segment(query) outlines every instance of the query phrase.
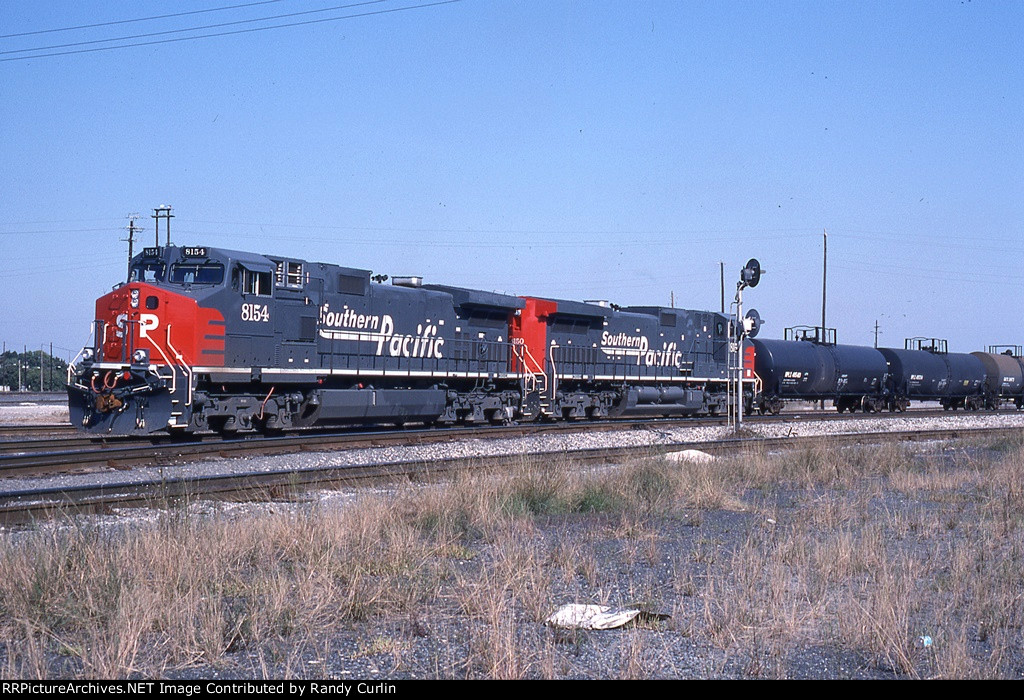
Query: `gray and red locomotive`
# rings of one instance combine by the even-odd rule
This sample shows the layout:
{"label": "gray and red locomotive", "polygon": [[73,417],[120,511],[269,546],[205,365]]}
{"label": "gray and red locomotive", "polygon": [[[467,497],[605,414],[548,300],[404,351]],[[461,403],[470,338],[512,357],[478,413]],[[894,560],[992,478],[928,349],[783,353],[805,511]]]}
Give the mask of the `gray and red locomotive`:
{"label": "gray and red locomotive", "polygon": [[[1019,347],[1005,352],[948,353],[941,340],[911,339],[903,350],[837,344],[832,328],[787,329],[786,340],[755,339],[761,321],[754,311],[739,324],[733,316],[715,312],[514,296],[441,285],[425,285],[416,277],[385,279],[362,269],[210,247],[149,247],[131,261],[129,280],[97,300],[93,342],[69,368],[69,399],[72,423],[89,432],[121,434],[262,431],[345,423],[454,424],[632,416],[713,415],[728,411],[740,380],[743,412],[778,413],[786,400],[829,400],[841,411],[904,411],[912,400],[938,401],[948,409],[996,408],[1007,401],[1024,408],[1024,360]],[[755,285],[761,269],[753,259],[741,274]]]}
{"label": "gray and red locomotive", "polygon": [[[213,248],[166,246],[146,249],[131,261],[129,280],[97,301],[93,346],[85,348],[68,372],[71,422],[92,433],[135,434],[251,430],[273,432],[295,427],[349,423],[477,423],[647,415],[715,414],[727,410],[730,334],[736,330],[731,317],[720,313],[659,307],[630,307],[516,296],[424,283],[418,278],[394,278],[389,285],[366,270]],[[745,380],[748,408],[752,406],[754,381],[751,364]]]}

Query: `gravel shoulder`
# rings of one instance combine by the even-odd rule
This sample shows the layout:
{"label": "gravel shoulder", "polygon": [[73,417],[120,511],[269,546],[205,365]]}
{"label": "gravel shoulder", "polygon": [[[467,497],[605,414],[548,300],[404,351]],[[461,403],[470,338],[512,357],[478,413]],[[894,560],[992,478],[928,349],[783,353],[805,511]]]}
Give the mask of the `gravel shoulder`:
{"label": "gravel shoulder", "polygon": [[[312,469],[337,468],[406,462],[429,463],[440,458],[461,458],[526,455],[542,453],[561,455],[577,450],[610,447],[661,447],[673,444],[711,442],[733,435],[728,427],[695,426],[562,434],[550,434],[502,439],[463,439],[431,445],[377,447],[281,455],[231,458],[218,457],[163,466],[28,478],[12,478],[0,480],[0,492],[106,484],[137,483],[150,480]],[[935,418],[909,416],[825,421],[809,420],[743,424],[748,435],[768,438],[894,431],[1019,427],[1024,429],[1024,414],[980,415],[960,414]]]}

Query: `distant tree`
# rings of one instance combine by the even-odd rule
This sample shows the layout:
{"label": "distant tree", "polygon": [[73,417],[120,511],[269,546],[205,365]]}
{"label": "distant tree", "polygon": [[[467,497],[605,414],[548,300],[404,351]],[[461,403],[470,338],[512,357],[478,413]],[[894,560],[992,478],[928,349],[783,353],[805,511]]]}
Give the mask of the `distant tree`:
{"label": "distant tree", "polygon": [[41,378],[43,391],[60,391],[65,387],[67,363],[63,360],[40,350],[23,353],[8,351],[0,354],[0,386],[9,387],[11,391],[17,391],[19,378],[19,362],[21,367],[20,374],[22,387],[29,391],[39,391]]}

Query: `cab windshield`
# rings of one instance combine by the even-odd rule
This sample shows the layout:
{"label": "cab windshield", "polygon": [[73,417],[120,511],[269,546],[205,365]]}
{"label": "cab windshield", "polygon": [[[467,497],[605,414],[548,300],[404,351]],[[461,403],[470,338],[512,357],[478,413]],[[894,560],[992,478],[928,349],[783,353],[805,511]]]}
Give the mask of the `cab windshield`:
{"label": "cab windshield", "polygon": [[164,280],[165,266],[163,262],[146,262],[133,266],[129,282],[160,282]]}
{"label": "cab windshield", "polygon": [[175,284],[193,284],[220,285],[224,279],[224,267],[220,264],[181,263],[172,265],[169,282]]}

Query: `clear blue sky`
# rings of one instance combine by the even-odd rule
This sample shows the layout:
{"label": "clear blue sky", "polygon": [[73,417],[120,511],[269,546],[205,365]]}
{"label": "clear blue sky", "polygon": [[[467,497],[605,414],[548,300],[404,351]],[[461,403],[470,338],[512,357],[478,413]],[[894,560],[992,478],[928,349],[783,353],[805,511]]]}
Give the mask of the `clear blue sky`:
{"label": "clear blue sky", "polygon": [[[16,348],[47,343],[77,351],[87,337],[95,299],[124,277],[126,214],[140,212],[150,242],[153,206],[174,205],[174,241],[291,255],[447,283],[516,293],[649,304],[718,308],[720,261],[725,260],[730,299],[738,269],[755,255],[769,272],[745,300],[767,318],[766,336],[781,337],[783,326],[820,323],[822,229],[829,230],[828,320],[844,342],[870,344],[876,318],[885,344],[901,346],[906,335],[946,337],[952,350],[969,351],[991,343],[1024,343],[1021,303],[1024,203],[1024,2],[582,2],[476,0],[264,31],[26,60],[24,49],[76,43],[46,53],[107,47],[101,40],[341,6],[340,0],[283,0],[244,8],[86,29],[0,38],[0,338]],[[7,0],[0,7],[0,34],[6,35],[222,7],[245,0],[47,3]],[[425,1],[388,2],[202,31],[222,32],[413,6]],[[179,32],[129,40],[140,43],[190,36]]]}

